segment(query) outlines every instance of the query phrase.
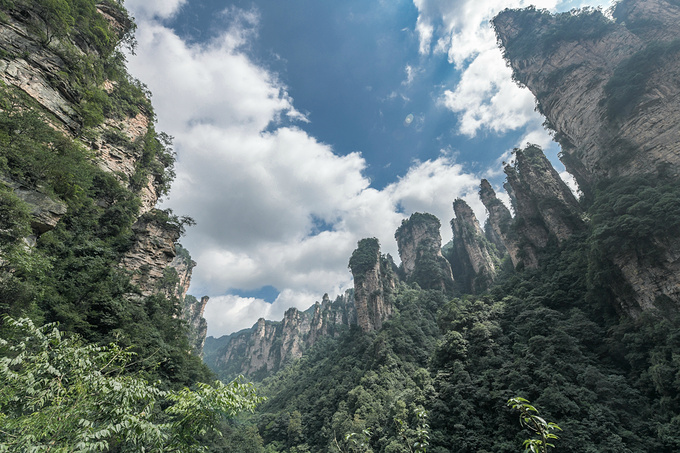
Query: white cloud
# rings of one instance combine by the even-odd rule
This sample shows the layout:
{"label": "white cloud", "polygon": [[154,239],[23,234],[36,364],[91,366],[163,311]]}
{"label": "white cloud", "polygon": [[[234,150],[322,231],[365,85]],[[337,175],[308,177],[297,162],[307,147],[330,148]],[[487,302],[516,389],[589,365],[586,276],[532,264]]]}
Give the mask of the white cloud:
{"label": "white cloud", "polygon": [[[403,219],[414,212],[429,212],[441,219],[443,242],[450,240],[451,202],[459,196],[467,201],[482,223],[487,215],[477,195],[479,176],[471,173],[445,152],[435,159],[414,163],[406,174],[380,191],[372,187],[364,172],[367,164],[359,152],[342,156],[295,125],[308,120],[295,108],[286,88],[275,74],[253,62],[247,53],[250,41],[257,36],[258,12],[229,8],[224,15],[228,28],[208,44],[188,44],[159,22],[174,15],[184,0],[170,2],[127,0],[139,22],[137,55],[130,57],[130,71],[150,86],[160,128],[175,137],[177,177],[167,206],[198,221],[182,241],[197,262],[191,292],[213,296],[205,311],[211,335],[220,335],[251,326],[258,318],[281,319],[287,307],[307,308],[327,291],[332,296],[351,286],[348,259],[360,238],[377,236],[384,252],[399,260],[393,234]],[[483,128],[500,133],[524,127],[520,147],[527,141],[545,146],[549,143],[529,92],[519,89],[512,81],[487,23],[492,14],[506,6],[519,6],[523,2],[414,0],[420,13],[415,27],[419,37],[419,49],[423,57],[433,52],[443,52],[455,66],[464,70],[459,84],[445,91],[441,104],[461,115],[461,132],[472,136]],[[273,304],[258,299],[223,294],[231,290],[253,291],[270,284],[281,292]],[[420,69],[406,65],[406,85],[412,84]],[[409,122],[413,128],[422,125],[424,114],[414,114]],[[544,0],[539,6],[554,6],[552,0]]]}
{"label": "white cloud", "polygon": [[167,19],[173,16],[186,1],[187,0],[125,0],[125,7],[130,10],[138,21],[151,18]]}
{"label": "white cloud", "polygon": [[[197,262],[190,292],[212,296],[205,313],[213,336],[250,326],[260,317],[279,319],[290,305],[305,309],[326,292],[332,295],[342,292],[352,284],[347,262],[359,239],[374,236],[380,239],[383,251],[398,259],[394,233],[403,218],[416,211],[433,213],[441,218],[445,240],[450,238],[451,201],[463,195],[481,216],[482,210],[476,196],[478,180],[444,154],[434,161],[416,162],[404,177],[382,190],[375,190],[364,173],[366,163],[359,153],[337,156],[331,147],[310,136],[290,121],[305,120],[295,109],[285,86],[270,72],[254,63],[247,55],[248,41],[256,35],[257,13],[229,9],[229,29],[206,45],[188,44],[152,17],[139,21],[137,56],[130,56],[130,71],[147,84],[152,92],[160,129],[175,137],[177,178],[165,206],[192,217],[198,222],[182,241]],[[269,284],[282,292],[273,304],[257,299],[223,294],[233,289],[253,291]],[[414,116],[415,127],[423,120]]]}
{"label": "white cloud", "polygon": [[446,90],[441,101],[450,111],[461,113],[460,124],[460,132],[469,136],[474,136],[481,127],[500,133],[526,126],[532,120],[536,121],[539,116],[534,110],[535,102],[532,94],[526,89],[518,87],[511,79],[511,72],[502,59],[500,49],[492,48],[481,52],[469,65],[463,73],[460,81],[455,90]]}
{"label": "white cloud", "polygon": [[317,295],[306,293],[297,293],[290,290],[282,291],[273,304],[257,298],[247,298],[231,295],[212,297],[206,307],[204,316],[209,320],[207,334],[217,337],[249,327],[256,323],[259,318],[278,320],[282,319],[285,311],[292,307],[305,310],[322,298]]}
{"label": "white cloud", "polygon": [[489,130],[499,133],[522,128],[535,121],[540,115],[533,111],[534,104],[533,97],[529,91],[518,87],[511,80],[511,70],[507,68],[496,43],[496,37],[488,21],[505,8],[520,8],[532,5],[551,10],[562,10],[601,3],[596,1],[585,0],[578,3],[568,0],[412,0],[419,13],[415,27],[420,43],[419,51],[422,55],[445,53],[456,69],[462,71],[462,78],[459,84],[445,91],[441,101],[449,109],[460,114],[460,133],[473,137],[480,130]]}

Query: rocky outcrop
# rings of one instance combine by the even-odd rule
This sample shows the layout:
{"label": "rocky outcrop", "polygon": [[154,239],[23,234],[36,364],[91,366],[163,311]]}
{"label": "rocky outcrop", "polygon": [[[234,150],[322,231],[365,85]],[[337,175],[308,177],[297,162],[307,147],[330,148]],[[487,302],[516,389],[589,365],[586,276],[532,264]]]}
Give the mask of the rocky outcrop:
{"label": "rocky outcrop", "polygon": [[405,219],[397,230],[395,236],[402,265],[405,281],[418,283],[424,289],[438,289],[448,291],[452,291],[454,281],[450,263],[442,256],[441,247],[440,222],[433,214],[421,213],[413,213],[409,219]]}
{"label": "rocky outcrop", "polygon": [[79,127],[79,117],[74,107],[80,97],[75,89],[60,75],[67,64],[59,55],[42,45],[29,30],[26,19],[15,11],[5,16],[10,20],[0,23],[0,49],[5,57],[0,59],[0,80],[7,84],[18,87],[58,119],[61,127],[65,126],[72,131],[76,131]]}
{"label": "rocky outcrop", "polygon": [[[631,199],[624,192],[618,200],[607,198],[607,206],[598,206],[597,201],[618,183],[645,181],[659,187],[676,185],[680,174],[680,30],[680,5],[673,0],[622,0],[613,7],[610,21],[595,9],[555,15],[533,9],[503,11],[493,22],[505,56],[513,70],[514,78],[531,90],[562,148],[561,158],[569,172],[574,175],[588,205],[603,209],[620,224],[622,237],[626,235],[625,215],[652,215],[638,209],[626,213],[617,208]],[[607,250],[602,259],[616,268],[619,276],[604,282],[617,297],[619,310],[634,317],[642,311],[680,304],[680,262],[678,254],[680,243],[675,225],[663,225],[626,247]],[[562,197],[559,210],[551,212],[540,205],[532,207],[534,216],[561,242],[579,227],[577,208],[569,197]],[[518,216],[527,217],[521,205],[521,196],[513,185],[512,191],[518,207]],[[507,171],[509,184],[520,179],[513,168]],[[598,238],[606,242],[612,238]]]}
{"label": "rocky outcrop", "polygon": [[468,204],[463,199],[457,199],[452,203],[455,216],[451,221],[455,259],[452,263],[458,284],[462,286],[463,291],[467,293],[478,293],[486,290],[496,277],[498,261],[497,251],[487,239],[474,213]]}
{"label": "rocky outcrop", "polygon": [[133,226],[134,243],[121,262],[121,266],[130,273],[132,283],[138,286],[142,296],[148,296],[160,292],[166,294],[173,291],[175,287],[167,288],[166,284],[167,268],[176,256],[175,243],[180,238],[180,231],[176,226],[162,221],[152,215],[153,212],[141,217]]}
{"label": "rocky outcrop", "polygon": [[173,292],[169,296],[178,298],[178,300],[183,301],[187,295],[191,281],[192,272],[197,263],[191,259],[190,253],[179,244],[175,244],[175,251],[176,255],[167,267],[169,267],[175,270],[177,277],[177,283]]}
{"label": "rocky outcrop", "polygon": [[498,199],[494,190],[490,184],[486,179],[482,179],[480,187],[479,195],[482,202],[487,209],[488,215],[487,223],[489,228],[493,231],[494,236],[498,237],[507,251],[515,268],[522,262],[530,267],[535,267],[538,263],[536,252],[533,248],[521,243],[513,227],[513,220],[509,209]]}
{"label": "rocky outcrop", "polygon": [[267,321],[262,318],[251,328],[217,339],[208,337],[204,347],[205,361],[220,377],[230,379],[240,374],[247,376],[252,379],[260,379],[277,370],[291,361],[299,358],[322,337],[335,337],[349,326],[357,323],[357,314],[355,309],[352,291],[348,291],[342,296],[338,296],[333,303],[325,293],[321,302],[316,303],[306,311],[300,311],[295,308],[288,309],[281,322]]}
{"label": "rocky outcrop", "polygon": [[[495,246],[499,256],[503,256],[507,251],[507,250],[499,234],[490,223],[489,217],[487,217],[483,229],[485,237],[489,242]],[[482,185],[485,181],[488,185],[488,181],[482,179]],[[494,195],[495,198],[495,192]]]}
{"label": "rocky outcrop", "polygon": [[497,35],[516,79],[532,91],[563,149],[562,160],[587,198],[591,197],[598,182],[607,179],[644,173],[680,176],[680,82],[680,51],[678,21],[680,6],[665,0],[625,0],[617,3],[613,11],[614,22],[607,19],[598,10],[586,10],[578,14],[566,13],[555,15],[533,9],[504,11],[493,20]]}
{"label": "rocky outcrop", "polygon": [[514,151],[515,166],[507,165],[505,169],[508,184],[511,188],[513,205],[515,209],[516,217],[523,222],[524,236],[538,248],[543,248],[552,236],[561,244],[576,232],[583,229],[582,210],[576,199],[571,191],[547,159],[540,148],[530,145],[524,149]]}
{"label": "rocky outcrop", "polygon": [[380,248],[377,238],[367,238],[358,242],[357,248],[353,253],[350,259],[349,264],[354,280],[354,295],[357,318],[357,323],[364,332],[379,330],[382,326],[383,321],[391,315],[393,310],[392,306],[385,298],[385,278],[388,274],[382,271],[385,267],[380,252]]}
{"label": "rocky outcrop", "polygon": [[489,214],[488,222],[493,231],[501,240],[515,267],[521,266],[533,269],[538,268],[540,252],[553,240],[560,245],[575,233],[585,228],[580,206],[573,194],[538,147],[529,145],[526,149],[514,151],[514,165],[506,165],[504,170],[507,177],[506,189],[510,195],[516,216],[512,218],[510,212],[497,197],[488,181],[482,180],[480,191],[480,197]]}
{"label": "rocky outcrop", "polygon": [[206,339],[207,329],[207,321],[202,317],[209,298],[208,296],[204,296],[199,300],[191,295],[187,295],[182,300],[181,304],[182,308],[180,317],[187,323],[188,329],[188,335],[189,343],[192,349],[192,353],[200,357],[203,355],[203,350]]}
{"label": "rocky outcrop", "polygon": [[[123,186],[135,192],[141,201],[139,216],[151,212],[163,190],[154,176],[140,171],[140,163],[144,158],[144,149],[153,120],[153,115],[142,101],[135,115],[120,113],[83,133],[83,90],[73,84],[74,78],[67,75],[74,64],[72,60],[87,55],[97,58],[96,51],[84,40],[77,39],[71,50],[74,56],[62,51],[56,37],[51,44],[45,44],[35,32],[36,13],[29,8],[18,5],[9,10],[0,24],[0,81],[23,91],[30,99],[28,108],[42,109],[41,114],[44,120],[70,138],[77,140],[92,151],[100,168],[113,174]],[[130,270],[135,274],[134,283],[142,286],[142,293],[146,295],[155,292],[154,282],[174,256],[174,246],[169,241],[176,236],[175,232],[139,220],[133,228],[137,241],[120,264],[124,267],[131,265]],[[54,227],[65,211],[65,205],[34,188],[16,187],[16,193],[34,208],[34,228],[37,235]],[[103,4],[97,7],[121,37],[131,28],[130,19],[120,10]],[[106,80],[102,88],[110,94],[116,89],[115,83]],[[153,286],[144,286],[147,280]],[[157,162],[159,169],[165,165]]]}
{"label": "rocky outcrop", "polygon": [[66,203],[46,193],[40,187],[34,188],[29,187],[9,178],[0,175],[0,182],[11,188],[16,196],[29,206],[31,217],[31,229],[33,233],[33,238],[26,238],[30,243],[34,242],[36,237],[54,228],[62,217],[67,211]]}

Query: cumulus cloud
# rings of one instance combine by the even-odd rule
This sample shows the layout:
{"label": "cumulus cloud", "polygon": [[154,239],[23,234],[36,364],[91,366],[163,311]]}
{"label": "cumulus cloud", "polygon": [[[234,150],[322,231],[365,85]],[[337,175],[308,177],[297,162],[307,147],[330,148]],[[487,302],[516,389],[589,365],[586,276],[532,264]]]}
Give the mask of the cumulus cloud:
{"label": "cumulus cloud", "polygon": [[[353,285],[347,263],[359,239],[377,236],[384,252],[398,258],[393,234],[403,219],[415,211],[435,213],[442,221],[445,240],[450,239],[451,200],[461,195],[483,216],[483,209],[475,196],[478,180],[446,153],[433,160],[415,162],[407,174],[382,190],[374,189],[365,175],[366,162],[360,153],[341,155],[298,127],[306,118],[296,110],[287,89],[275,75],[248,57],[248,42],[256,36],[258,13],[231,8],[224,13],[229,27],[207,44],[188,44],[158,20],[171,12],[142,3],[134,13],[144,19],[139,21],[137,55],[129,57],[131,73],[147,83],[152,93],[160,129],[175,137],[177,179],[164,206],[193,217],[197,223],[182,241],[198,264],[193,275],[191,294],[212,296],[205,313],[211,335],[220,335],[252,325],[259,317],[280,319],[287,307],[307,308],[327,291],[332,297]],[[268,285],[281,291],[273,305],[256,298],[238,297],[229,291],[252,291]]]}
{"label": "cumulus cloud", "polygon": [[292,307],[305,310],[320,299],[319,295],[283,290],[273,303],[269,303],[263,300],[255,298],[246,298],[233,295],[220,296],[211,298],[206,307],[204,316],[209,320],[207,334],[217,337],[249,327],[261,318],[276,320],[282,319],[285,311]]}
{"label": "cumulus cloud", "polygon": [[537,119],[539,115],[534,110],[535,101],[532,94],[526,89],[519,88],[511,79],[511,70],[505,65],[499,49],[493,48],[484,51],[477,56],[463,72],[459,83],[454,90],[446,90],[440,102],[453,112],[460,113],[460,132],[469,136],[474,136],[481,127],[495,132],[501,133],[520,128]]}
{"label": "cumulus cloud", "polygon": [[489,130],[499,133],[522,128],[535,121],[540,115],[534,111],[533,97],[527,89],[521,88],[511,81],[511,70],[506,65],[496,44],[496,37],[488,21],[505,8],[521,8],[533,5],[538,8],[553,10],[592,5],[599,2],[586,0],[578,4],[570,0],[412,0],[419,13],[415,28],[419,38],[419,50],[422,55],[444,53],[457,70],[462,71],[461,81],[455,87],[445,90],[441,100],[442,104],[452,111],[460,114],[459,132],[472,137],[481,130]]}

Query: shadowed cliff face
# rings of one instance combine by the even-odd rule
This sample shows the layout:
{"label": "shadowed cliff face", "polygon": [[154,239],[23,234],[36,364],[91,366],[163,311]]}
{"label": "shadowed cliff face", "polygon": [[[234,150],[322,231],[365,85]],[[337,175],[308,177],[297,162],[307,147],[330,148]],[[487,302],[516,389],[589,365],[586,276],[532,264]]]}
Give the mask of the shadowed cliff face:
{"label": "shadowed cliff face", "polygon": [[678,24],[680,7],[663,0],[629,0],[618,3],[613,14],[615,21],[610,21],[598,11],[586,11],[576,15],[569,13],[554,15],[532,9],[503,11],[492,21],[505,56],[513,70],[514,78],[532,91],[563,149],[562,160],[570,173],[574,175],[586,197],[591,197],[598,182],[612,178],[643,173],[680,175],[680,120],[680,45],[677,40],[680,35]]}
{"label": "shadowed cliff face", "polygon": [[497,271],[496,267],[498,263],[497,252],[487,239],[474,213],[464,200],[456,199],[453,204],[455,217],[451,222],[453,233],[453,242],[455,254],[455,258],[451,263],[456,275],[456,280],[460,284],[462,278],[465,292],[474,293],[481,292],[488,288],[495,278]]}
{"label": "shadowed cliff face", "polygon": [[[122,186],[135,193],[140,199],[139,216],[151,212],[165,188],[158,175],[140,171],[140,162],[151,157],[145,145],[154,140],[153,117],[147,99],[139,100],[137,105],[109,115],[105,110],[101,121],[92,123],[87,117],[87,106],[93,104],[77,76],[72,75],[77,55],[86,55],[93,59],[101,58],[96,48],[81,36],[75,34],[72,51],[66,52],[60,46],[58,30],[51,31],[55,37],[49,39],[34,24],[42,20],[32,8],[17,4],[16,9],[9,10],[0,24],[0,81],[25,93],[42,111],[42,118],[54,128],[91,150],[99,167],[115,176]],[[158,290],[157,281],[175,256],[174,244],[180,235],[173,226],[143,219],[134,224],[135,241],[121,263],[131,274],[134,283],[138,284],[143,295],[150,295]],[[41,234],[53,228],[66,211],[61,200],[51,199],[49,207],[40,208],[36,203],[35,216],[36,234]],[[121,38],[132,28],[132,22],[123,12],[106,5],[99,5],[97,10]],[[103,96],[117,97],[121,88],[117,82],[106,80],[97,88]],[[19,196],[36,201],[39,191],[28,189],[13,181],[11,185]],[[163,169],[171,163],[157,161],[150,165]],[[48,202],[43,195],[42,205]],[[157,155],[150,160],[159,159]]]}
{"label": "shadowed cliff face", "polygon": [[358,246],[351,256],[349,264],[354,280],[354,297],[357,316],[357,325],[365,332],[379,330],[382,326],[383,321],[389,317],[393,310],[392,306],[385,298],[385,279],[388,275],[388,271],[383,264],[378,241],[375,237],[360,240]]}
{"label": "shadowed cliff face", "polygon": [[421,213],[413,213],[409,219],[403,220],[401,225],[397,230],[395,234],[405,279],[409,282],[416,282],[424,289],[437,289],[449,291],[453,289],[453,276],[450,264],[442,255],[441,248],[440,221],[434,215]]}
{"label": "shadowed cliff face", "polygon": [[506,188],[511,197],[515,213],[514,220],[507,208],[497,199],[494,191],[488,181],[482,180],[480,191],[480,197],[489,214],[488,222],[490,227],[499,238],[507,250],[514,265],[534,269],[538,267],[541,252],[552,240],[560,245],[575,233],[585,229],[582,210],[577,200],[538,147],[531,145],[522,150],[515,150],[514,154],[515,164],[504,167],[507,178]]}
{"label": "shadowed cliff face", "polygon": [[[517,267],[520,262],[520,245],[517,236],[512,228],[513,219],[509,210],[497,197],[495,192],[490,184],[486,179],[482,179],[479,194],[481,200],[487,210],[488,214],[487,224],[489,228],[503,245],[509,255],[514,267]],[[532,253],[533,258],[531,262],[538,263],[532,248],[522,253],[526,260],[527,254]]]}
{"label": "shadowed cliff face", "polygon": [[529,146],[522,150],[518,150],[514,153],[515,161],[515,166],[508,165],[504,168],[517,217],[524,221],[526,232],[525,236],[536,248],[542,248],[546,246],[549,239],[553,236],[560,245],[576,232],[583,229],[582,210],[573,194],[539,148],[534,146]]}
{"label": "shadowed cliff face", "polygon": [[[680,176],[680,7],[674,0],[625,0],[615,4],[611,21],[595,9],[555,15],[533,9],[503,11],[492,22],[516,80],[531,90],[562,148],[561,159],[570,173],[574,175],[584,195],[585,206],[593,206],[592,233],[599,260],[616,269],[607,281],[599,282],[617,296],[619,310],[634,317],[642,311],[680,305],[680,255],[680,241],[674,219],[667,225],[643,225],[646,218],[674,217],[673,207],[664,203],[676,196],[673,190]],[[522,228],[516,230],[536,254],[546,240],[553,236],[561,243],[581,227],[579,206],[561,189],[543,187],[538,166],[534,175],[522,168],[528,155],[518,153],[516,166],[507,168],[508,186]],[[516,266],[518,253],[522,253],[526,264],[531,252],[517,252],[523,241],[513,243],[506,235],[504,242]],[[534,195],[552,191],[560,197],[559,205],[542,202]],[[498,216],[490,212],[490,223],[500,233]],[[530,191],[535,192],[533,197],[523,197]],[[530,174],[531,181],[521,181]]]}

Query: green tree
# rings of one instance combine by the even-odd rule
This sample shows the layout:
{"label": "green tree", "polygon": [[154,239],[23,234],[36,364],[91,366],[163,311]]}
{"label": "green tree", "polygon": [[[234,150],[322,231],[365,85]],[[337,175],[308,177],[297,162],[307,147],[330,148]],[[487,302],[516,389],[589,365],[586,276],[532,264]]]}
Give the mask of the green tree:
{"label": "green tree", "polygon": [[221,420],[233,417],[240,412],[251,410],[262,400],[251,385],[236,381],[226,385],[218,381],[211,385],[198,383],[195,390],[165,391],[158,384],[150,384],[138,375],[125,372],[134,355],[113,344],[106,347],[82,344],[78,338],[65,336],[53,323],[38,328],[29,320],[4,317],[6,338],[0,338],[0,384],[3,390],[0,396],[0,451],[26,452],[31,451],[75,452],[110,451],[183,452],[207,450],[199,443],[204,436],[217,430]]}
{"label": "green tree", "polygon": [[512,408],[520,411],[520,424],[529,429],[540,437],[537,439],[526,439],[523,444],[526,452],[535,453],[547,453],[549,447],[555,447],[548,441],[559,438],[551,431],[562,430],[559,426],[552,422],[546,422],[543,418],[538,415],[538,410],[526,399],[519,397],[514,397],[508,400],[507,404]]}

